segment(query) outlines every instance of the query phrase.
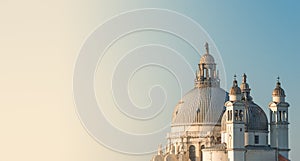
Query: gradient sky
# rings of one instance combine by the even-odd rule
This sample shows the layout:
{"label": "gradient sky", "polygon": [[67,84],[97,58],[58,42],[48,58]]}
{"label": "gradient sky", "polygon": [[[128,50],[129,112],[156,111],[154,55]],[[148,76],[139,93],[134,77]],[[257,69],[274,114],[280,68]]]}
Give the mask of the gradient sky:
{"label": "gradient sky", "polygon": [[[114,160],[150,160],[151,155],[137,156],[122,154],[107,149],[90,137],[82,126],[76,112],[72,90],[72,84],[74,65],[82,45],[90,34],[101,24],[112,17],[126,11],[143,8],[159,8],[172,10],[183,14],[193,19],[205,29],[214,41],[221,55],[225,68],[227,78],[225,88],[230,87],[234,73],[240,76],[244,73],[248,74],[248,79],[254,101],[266,111],[276,82],[276,77],[280,75],[282,86],[286,90],[287,100],[290,104],[290,146],[292,150],[290,160],[300,160],[300,154],[297,150],[299,139],[300,128],[297,124],[300,120],[298,116],[300,111],[297,107],[300,103],[298,96],[300,77],[299,67],[300,51],[300,4],[297,0],[285,1],[252,1],[244,2],[233,0],[224,2],[204,0],[200,2],[196,1],[185,2],[181,1],[149,1],[143,0],[121,1],[75,1],[77,2],[55,0],[42,2],[37,0],[21,1],[11,1],[5,0],[0,2],[0,90],[0,149],[1,153],[0,160],[15,161],[20,160],[43,161],[80,161],[84,160],[93,161],[106,160],[110,158]],[[194,70],[200,58],[195,58]]]}

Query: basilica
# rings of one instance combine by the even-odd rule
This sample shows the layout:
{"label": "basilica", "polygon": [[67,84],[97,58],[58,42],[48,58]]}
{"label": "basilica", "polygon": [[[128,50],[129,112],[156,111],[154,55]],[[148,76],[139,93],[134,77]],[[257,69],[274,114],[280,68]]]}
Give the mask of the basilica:
{"label": "basilica", "polygon": [[285,100],[285,93],[278,78],[275,88],[272,93],[272,99],[269,105],[269,121],[263,109],[253,101],[250,87],[248,83],[246,74],[243,75],[239,86],[235,75],[233,81],[232,86],[228,92],[220,87],[220,81],[213,56],[209,52],[208,44],[206,42],[205,47],[205,52],[202,56],[196,73],[195,84],[194,88],[182,97],[174,109],[172,117],[171,130],[167,135],[167,144],[165,147],[159,146],[157,154],[152,157],[151,161],[289,161],[289,135],[288,131],[289,126],[288,113],[289,105]]}

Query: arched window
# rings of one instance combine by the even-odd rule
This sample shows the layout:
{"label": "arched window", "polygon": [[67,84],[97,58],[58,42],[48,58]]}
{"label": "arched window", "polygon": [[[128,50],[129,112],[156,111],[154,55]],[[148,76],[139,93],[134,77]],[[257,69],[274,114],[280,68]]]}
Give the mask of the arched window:
{"label": "arched window", "polygon": [[227,120],[230,121],[230,113],[231,112],[227,111]]}
{"label": "arched window", "polygon": [[204,73],[203,74],[204,78],[207,78],[207,69],[205,67],[203,70]]}
{"label": "arched window", "polygon": [[288,121],[288,112],[286,112],[286,121]]}
{"label": "arched window", "polygon": [[196,122],[199,123],[200,121],[200,109],[198,108],[196,112]]}
{"label": "arched window", "polygon": [[284,122],[288,121],[287,116],[287,112],[285,111],[283,111],[283,120]]}
{"label": "arched window", "polygon": [[279,122],[283,121],[282,120],[282,113],[283,112],[279,111]]}
{"label": "arched window", "polygon": [[242,121],[243,121],[243,110],[239,110],[239,120]]}
{"label": "arched window", "polygon": [[232,121],[232,110],[229,110],[229,116],[228,114],[229,118],[229,119],[227,120]]}
{"label": "arched window", "polygon": [[204,160],[203,157],[202,149],[205,149],[205,146],[203,144],[201,147],[201,160],[203,161]]}
{"label": "arched window", "polygon": [[239,120],[238,115],[238,110],[235,110],[234,117],[236,122],[237,121]]}
{"label": "arched window", "polygon": [[196,161],[196,149],[194,145],[191,145],[189,148],[189,157],[191,161]]}

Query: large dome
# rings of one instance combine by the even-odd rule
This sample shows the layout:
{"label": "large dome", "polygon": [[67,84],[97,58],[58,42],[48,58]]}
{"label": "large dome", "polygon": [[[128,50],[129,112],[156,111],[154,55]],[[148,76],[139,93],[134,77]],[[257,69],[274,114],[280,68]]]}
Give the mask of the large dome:
{"label": "large dome", "polygon": [[[262,109],[261,107],[260,107],[252,101],[244,101],[245,105],[245,115],[244,119],[245,123],[245,131],[268,131],[268,122],[267,117],[265,113]],[[226,130],[226,124],[227,112],[225,112],[222,118],[222,125],[221,130],[224,131]]]}
{"label": "large dome", "polygon": [[172,125],[180,125],[201,124],[220,124],[220,119],[225,109],[224,104],[228,99],[228,95],[225,90],[218,87],[208,87],[204,88],[195,88],[188,92],[179,102],[175,108],[173,115],[172,121]]}

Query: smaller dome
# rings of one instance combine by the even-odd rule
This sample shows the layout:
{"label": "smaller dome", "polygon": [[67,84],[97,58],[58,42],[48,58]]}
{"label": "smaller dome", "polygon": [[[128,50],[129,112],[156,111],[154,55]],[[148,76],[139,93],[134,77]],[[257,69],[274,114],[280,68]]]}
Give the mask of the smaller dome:
{"label": "smaller dome", "polygon": [[237,84],[237,80],[234,80],[233,83],[233,85],[230,90],[230,95],[236,95],[241,94],[241,90],[238,86]]}
{"label": "smaller dome", "polygon": [[256,104],[252,102],[248,102],[245,109],[245,125],[246,131],[268,131],[268,122],[267,117],[265,113],[261,107],[260,107]]}
{"label": "smaller dome", "polygon": [[200,60],[200,64],[215,64],[213,56],[207,53],[203,55]]}
{"label": "smaller dome", "polygon": [[279,81],[278,81],[276,85],[276,87],[273,91],[272,94],[273,98],[274,96],[281,97],[285,97],[286,95],[285,96],[285,92],[281,87],[281,85]]}
{"label": "smaller dome", "polygon": [[[245,127],[245,131],[268,131],[268,122],[267,117],[264,111],[258,105],[251,101],[244,101],[245,107],[245,113],[244,117]],[[226,126],[227,112],[224,112],[224,113],[221,120],[221,131],[226,131]]]}

